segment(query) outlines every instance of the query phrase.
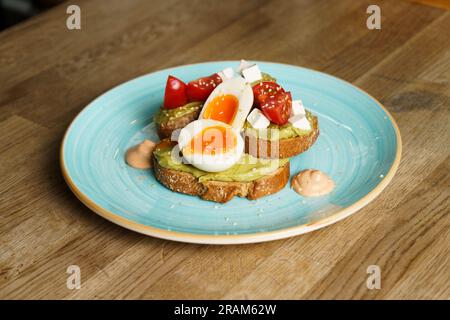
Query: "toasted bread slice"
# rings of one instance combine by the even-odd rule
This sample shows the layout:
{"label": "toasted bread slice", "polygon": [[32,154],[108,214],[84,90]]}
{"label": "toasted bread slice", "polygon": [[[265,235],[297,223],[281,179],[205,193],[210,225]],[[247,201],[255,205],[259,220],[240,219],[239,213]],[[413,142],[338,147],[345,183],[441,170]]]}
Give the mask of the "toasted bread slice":
{"label": "toasted bread slice", "polygon": [[246,197],[251,200],[254,200],[280,191],[288,183],[290,171],[288,162],[270,174],[255,180],[247,182],[234,182],[212,181],[201,182],[191,173],[165,168],[159,165],[157,159],[153,155],[153,167],[155,175],[158,181],[171,190],[177,192],[201,197],[202,199],[221,203],[229,202],[235,196]]}
{"label": "toasted bread slice", "polygon": [[245,135],[245,152],[257,158],[290,158],[306,151],[312,146],[319,136],[319,130],[317,117],[313,116],[312,119],[312,129],[310,133],[306,135],[289,138],[281,139],[275,141],[265,140],[246,134]]}
{"label": "toasted bread slice", "polygon": [[158,135],[161,139],[170,138],[172,134],[175,130],[184,128],[188,124],[198,118],[201,110],[201,105],[192,109],[192,111],[183,115],[160,123],[156,122],[156,127]]}

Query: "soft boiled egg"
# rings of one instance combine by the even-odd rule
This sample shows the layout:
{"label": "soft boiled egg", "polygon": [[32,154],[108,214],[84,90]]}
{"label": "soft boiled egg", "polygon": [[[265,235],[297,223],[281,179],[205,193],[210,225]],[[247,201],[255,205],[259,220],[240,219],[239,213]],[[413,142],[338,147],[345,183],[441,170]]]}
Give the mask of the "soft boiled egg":
{"label": "soft boiled egg", "polygon": [[209,172],[218,172],[223,171],[231,167],[239,160],[243,153],[244,147],[244,143],[241,135],[237,132],[229,125],[221,121],[206,119],[193,121],[181,130],[178,140],[178,145],[184,159],[189,163],[199,169]]}
{"label": "soft boiled egg", "polygon": [[242,128],[249,112],[253,104],[253,92],[251,86],[241,77],[236,77],[223,82],[214,89],[206,101],[198,119],[209,119],[219,121],[229,125],[234,129],[238,131]]}

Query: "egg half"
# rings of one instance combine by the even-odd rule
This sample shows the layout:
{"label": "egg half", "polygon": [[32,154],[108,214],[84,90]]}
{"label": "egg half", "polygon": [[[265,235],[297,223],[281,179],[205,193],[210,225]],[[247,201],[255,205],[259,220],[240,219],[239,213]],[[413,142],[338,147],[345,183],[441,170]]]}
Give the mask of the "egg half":
{"label": "egg half", "polygon": [[244,142],[240,134],[229,125],[220,121],[207,119],[200,119],[192,122],[181,130],[178,140],[178,145],[184,159],[189,163],[199,169],[209,172],[218,172],[226,170],[235,164],[242,156],[244,149]]}
{"label": "egg half", "polygon": [[198,119],[209,119],[219,121],[229,125],[236,130],[240,130],[243,126],[247,116],[253,104],[253,92],[251,86],[241,77],[236,77],[225,81],[215,88],[206,101]]}

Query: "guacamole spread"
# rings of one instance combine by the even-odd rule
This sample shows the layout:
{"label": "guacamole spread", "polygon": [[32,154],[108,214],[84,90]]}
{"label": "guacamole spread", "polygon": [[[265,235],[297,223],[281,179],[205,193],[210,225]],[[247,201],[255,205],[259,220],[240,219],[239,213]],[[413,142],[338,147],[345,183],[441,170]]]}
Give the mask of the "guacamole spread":
{"label": "guacamole spread", "polygon": [[251,85],[252,87],[261,82],[268,81],[275,82],[277,81],[276,78],[272,77],[271,75],[267,73],[261,72],[262,79],[252,82]]}
{"label": "guacamole spread", "polygon": [[159,112],[155,115],[154,120],[155,122],[159,124],[161,123],[165,123],[171,120],[185,115],[197,110],[201,108],[202,104],[201,102],[190,102],[183,106],[172,109],[169,109],[161,108]]}
{"label": "guacamole spread", "polygon": [[[300,136],[308,135],[312,129],[309,130],[304,130],[294,127],[290,122],[282,126],[272,123],[265,129],[256,129],[252,127],[250,123],[247,120],[244,125],[245,134],[253,136],[262,139],[272,141],[279,139],[285,139]],[[306,111],[306,117],[310,123],[312,128],[313,121],[313,115],[308,111]]]}
{"label": "guacamole spread", "polygon": [[230,182],[232,181],[243,182],[247,182],[255,180],[271,173],[275,171],[289,161],[288,159],[278,159],[274,160],[264,159],[259,159],[247,154],[244,154],[238,163],[226,170],[221,172],[206,172],[196,168],[191,165],[182,163],[172,158],[171,153],[172,149],[169,147],[159,148],[157,147],[154,154],[160,166],[167,168],[190,173],[199,179],[200,182],[211,181],[209,180]]}

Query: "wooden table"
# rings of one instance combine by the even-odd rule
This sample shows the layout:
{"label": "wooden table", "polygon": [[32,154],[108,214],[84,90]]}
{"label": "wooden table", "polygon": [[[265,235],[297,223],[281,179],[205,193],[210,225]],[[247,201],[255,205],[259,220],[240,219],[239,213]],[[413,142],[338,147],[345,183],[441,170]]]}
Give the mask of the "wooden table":
{"label": "wooden table", "polygon": [[[0,34],[0,155],[0,213],[0,298],[219,298],[309,298],[395,299],[412,298],[450,298],[449,224],[450,58],[450,12],[416,3],[389,0],[377,1],[382,11],[382,30],[368,30],[366,8],[373,1],[299,1],[295,2],[263,1],[206,1],[194,0],[134,1],[76,1],[81,8],[82,30],[69,31],[66,27],[66,3]],[[131,78],[166,67],[203,61],[241,58],[289,63],[323,71],[352,82],[380,99],[397,120],[403,139],[403,155],[399,170],[393,181],[377,199],[356,214],[327,228],[294,238],[252,245],[206,246],[170,242],[141,235],[112,224],[93,213],[77,200],[63,181],[59,168],[59,147],[64,131],[78,112],[99,94]],[[66,285],[68,265],[78,265],[81,269],[81,290],[69,290]],[[378,265],[381,270],[381,289],[369,290],[366,285],[368,265]]]}

